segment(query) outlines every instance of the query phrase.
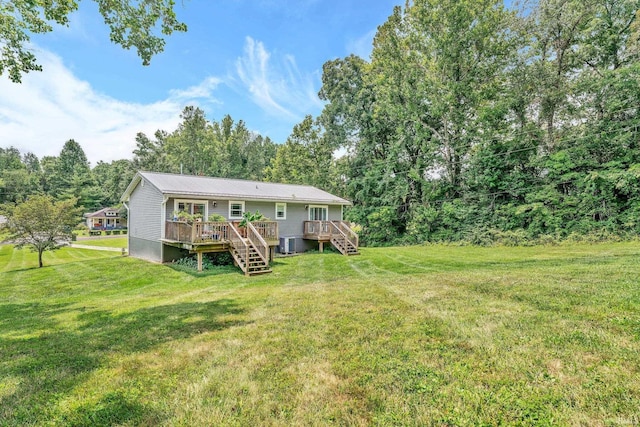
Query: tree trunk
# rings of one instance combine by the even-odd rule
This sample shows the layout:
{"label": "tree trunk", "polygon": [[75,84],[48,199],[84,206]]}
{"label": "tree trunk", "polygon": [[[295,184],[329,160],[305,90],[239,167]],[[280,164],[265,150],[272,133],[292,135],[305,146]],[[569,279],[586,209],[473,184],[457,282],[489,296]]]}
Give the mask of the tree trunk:
{"label": "tree trunk", "polygon": [[39,268],[42,268],[43,266],[42,255],[43,257],[43,251],[44,250],[40,249],[38,251],[38,258]]}

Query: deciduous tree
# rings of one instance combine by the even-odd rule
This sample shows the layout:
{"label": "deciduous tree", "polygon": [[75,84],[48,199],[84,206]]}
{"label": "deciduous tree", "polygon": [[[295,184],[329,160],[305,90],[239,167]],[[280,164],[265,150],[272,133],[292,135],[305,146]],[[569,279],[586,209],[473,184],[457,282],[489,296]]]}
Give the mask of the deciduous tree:
{"label": "deciduous tree", "polygon": [[13,241],[18,248],[26,246],[38,254],[38,263],[39,267],[43,266],[42,256],[44,251],[57,249],[71,239],[73,226],[80,221],[79,211],[76,207],[76,200],[72,199],[57,202],[50,196],[36,195],[10,209],[8,216],[8,228],[10,233],[9,240]]}

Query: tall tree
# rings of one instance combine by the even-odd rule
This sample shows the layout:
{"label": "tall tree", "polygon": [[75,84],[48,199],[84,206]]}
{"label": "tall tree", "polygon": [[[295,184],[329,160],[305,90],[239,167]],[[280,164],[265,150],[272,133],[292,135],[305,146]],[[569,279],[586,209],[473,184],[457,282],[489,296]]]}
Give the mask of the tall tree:
{"label": "tall tree", "polygon": [[287,140],[285,144],[279,147],[275,157],[265,172],[267,180],[274,182],[293,183],[311,185],[330,191],[336,191],[338,181],[332,147],[329,143],[325,133],[319,122],[308,115],[299,124],[295,125],[292,133]]}

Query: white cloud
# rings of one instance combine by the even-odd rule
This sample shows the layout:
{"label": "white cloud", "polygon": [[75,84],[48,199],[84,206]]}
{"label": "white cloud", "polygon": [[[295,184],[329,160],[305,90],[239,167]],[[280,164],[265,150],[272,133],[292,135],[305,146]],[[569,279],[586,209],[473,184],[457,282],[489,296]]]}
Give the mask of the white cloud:
{"label": "white cloud", "polygon": [[295,120],[299,119],[305,114],[322,107],[322,103],[317,96],[313,81],[318,79],[315,75],[304,75],[299,71],[295,59],[292,55],[284,55],[279,63],[273,64],[270,53],[266,50],[263,43],[247,37],[245,42],[244,55],[236,60],[237,77],[250,93],[253,101],[268,114],[278,117],[284,116],[288,119]]}
{"label": "white cloud", "polygon": [[127,103],[96,92],[88,83],[77,78],[63,63],[60,57],[41,49],[38,59],[46,71],[30,73],[24,76],[22,84],[13,84],[4,76],[0,76],[0,147],[14,146],[24,153],[31,151],[39,157],[47,155],[58,155],[64,143],[70,139],[74,139],[81,144],[90,162],[94,165],[99,160],[108,161],[132,157],[137,132],[152,134],[158,129],[174,130],[179,122],[179,114],[185,105],[218,103],[212,94],[221,81],[211,76],[200,84],[183,90],[172,90],[166,99],[149,104]]}
{"label": "white cloud", "polygon": [[373,40],[378,30],[376,29],[370,31],[358,38],[348,42],[346,47],[348,52],[356,55],[364,59],[369,59],[373,48]]}

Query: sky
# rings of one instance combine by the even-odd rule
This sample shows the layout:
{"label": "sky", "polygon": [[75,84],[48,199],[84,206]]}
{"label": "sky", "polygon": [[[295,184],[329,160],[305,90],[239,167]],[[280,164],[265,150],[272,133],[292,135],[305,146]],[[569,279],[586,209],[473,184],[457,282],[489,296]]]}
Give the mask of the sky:
{"label": "sky", "polygon": [[74,139],[82,146],[91,164],[133,157],[136,133],[143,132],[151,137],[158,128],[170,132],[176,129],[183,107],[193,105],[203,108],[208,119],[218,121],[228,114],[236,121],[243,120],[248,128],[279,143],[285,142],[293,127],[308,114],[317,116],[324,105],[317,95],[321,85],[322,66],[327,61],[355,54],[368,60],[377,27],[385,22],[395,5],[404,4],[402,0],[185,0],[176,2],[177,17],[189,27],[187,33],[175,33],[167,38],[164,51],[153,58],[149,66],[143,66],[135,50],[126,50],[110,42],[108,31],[93,2],[81,1],[79,11],[72,15],[69,27],[56,26],[52,33],[32,35],[31,48],[45,71],[25,74],[21,84],[12,83],[5,74],[0,77],[0,148],[16,147],[23,154],[31,152],[39,156],[57,156],[67,140]]}

